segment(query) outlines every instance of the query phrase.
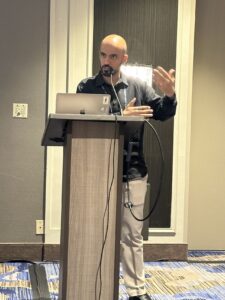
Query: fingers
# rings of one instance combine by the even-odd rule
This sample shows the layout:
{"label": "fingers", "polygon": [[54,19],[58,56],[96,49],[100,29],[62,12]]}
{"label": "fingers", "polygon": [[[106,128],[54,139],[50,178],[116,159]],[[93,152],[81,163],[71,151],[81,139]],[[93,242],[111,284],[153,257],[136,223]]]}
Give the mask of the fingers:
{"label": "fingers", "polygon": [[148,106],[136,106],[138,107],[134,107],[131,111],[137,115],[145,114],[149,114],[153,113],[153,110]]}
{"label": "fingers", "polygon": [[150,106],[135,106],[136,98],[133,98],[127,105],[124,110],[123,113],[124,116],[145,116],[143,117],[149,118],[153,116],[153,111]]}
{"label": "fingers", "polygon": [[123,112],[124,115],[127,116],[137,116],[152,117],[153,115],[153,111],[150,106],[129,106],[129,107],[127,106]]}
{"label": "fingers", "polygon": [[130,111],[136,111],[134,112],[142,111],[140,112],[147,111],[151,110],[150,106],[133,106],[131,107],[127,107],[125,108],[129,108]]}
{"label": "fingers", "polygon": [[157,68],[153,70],[153,74],[154,76],[164,78],[162,77],[169,79],[170,79],[170,74],[163,69],[163,68],[159,66],[158,68],[157,66]]}
{"label": "fingers", "polygon": [[154,82],[161,91],[166,95],[170,97],[174,95],[175,91],[175,71],[174,69],[170,69],[168,72],[160,66],[153,70],[153,78]]}
{"label": "fingers", "polygon": [[136,100],[136,98],[134,98],[126,105],[127,109],[129,107],[134,107]]}
{"label": "fingers", "polygon": [[170,69],[169,72],[170,76],[173,78],[175,78],[175,70],[174,69]]}
{"label": "fingers", "polygon": [[163,68],[159,67],[156,69],[154,69],[153,74],[153,78],[156,83],[171,82],[175,81],[174,80],[174,75],[175,71],[170,70],[169,72],[166,72]]}
{"label": "fingers", "polygon": [[174,69],[170,69],[168,73],[165,69],[161,68],[163,67],[158,66],[157,68],[153,70],[153,77],[156,79],[163,79],[174,80],[175,78],[175,71]]}

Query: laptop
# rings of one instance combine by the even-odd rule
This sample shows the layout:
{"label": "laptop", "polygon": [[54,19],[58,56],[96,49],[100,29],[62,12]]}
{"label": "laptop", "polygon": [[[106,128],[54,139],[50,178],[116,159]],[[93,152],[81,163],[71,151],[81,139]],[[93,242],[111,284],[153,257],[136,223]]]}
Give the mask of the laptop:
{"label": "laptop", "polygon": [[110,95],[106,94],[98,94],[76,93],[58,93],[56,96],[56,113],[67,114],[76,114],[99,115],[108,115],[110,111]]}

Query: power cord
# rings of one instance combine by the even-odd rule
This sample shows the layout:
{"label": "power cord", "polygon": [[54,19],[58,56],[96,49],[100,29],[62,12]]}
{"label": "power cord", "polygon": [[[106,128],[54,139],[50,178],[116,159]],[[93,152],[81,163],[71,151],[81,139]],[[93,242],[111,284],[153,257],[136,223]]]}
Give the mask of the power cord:
{"label": "power cord", "polygon": [[[107,187],[108,192],[107,194],[106,205],[103,217],[103,240],[100,257],[99,264],[97,270],[95,281],[95,300],[99,299],[100,300],[101,299],[102,287],[102,262],[104,253],[104,249],[106,244],[108,234],[109,224],[109,206],[112,187],[114,181],[115,171],[115,148],[116,144],[117,128],[117,117],[115,114],[115,128],[114,135],[113,150],[112,147],[112,140],[111,140],[109,152],[108,166]],[[112,153],[112,159],[113,159],[112,163],[113,167],[112,172],[112,178],[110,184],[109,183],[110,162],[111,160],[111,151]],[[100,280],[99,287],[99,292],[97,296],[98,279],[98,275],[99,277],[99,282]],[[105,216],[106,218],[106,230],[105,227]]]}
{"label": "power cord", "polygon": [[[147,120],[145,120],[145,124],[146,122],[154,132],[158,142],[160,150],[162,160],[160,176],[159,185],[154,203],[151,209],[147,215],[147,216],[142,219],[137,218],[133,212],[132,209],[133,205],[131,201],[130,202],[129,186],[128,173],[127,176],[126,175],[127,179],[126,185],[127,183],[127,190],[128,200],[125,204],[124,202],[125,207],[129,208],[132,215],[137,221],[142,221],[142,222],[146,220],[151,216],[155,209],[158,203],[161,191],[162,184],[163,180],[165,166],[165,162],[163,150],[160,138],[156,130],[152,124]],[[123,110],[118,96],[114,86],[113,83],[112,77],[113,73],[111,72],[113,71],[111,68],[110,72],[111,84],[115,95],[117,99],[118,103],[120,107],[120,112],[123,117]],[[135,142],[130,141],[129,143],[127,157],[127,170],[128,172],[131,155],[132,147]]]}

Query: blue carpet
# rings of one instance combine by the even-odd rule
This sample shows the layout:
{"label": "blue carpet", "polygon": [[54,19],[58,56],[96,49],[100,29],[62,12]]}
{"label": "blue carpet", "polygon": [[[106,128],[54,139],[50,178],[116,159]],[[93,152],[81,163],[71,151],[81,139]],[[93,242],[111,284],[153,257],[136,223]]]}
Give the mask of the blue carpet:
{"label": "blue carpet", "polygon": [[[170,300],[174,299],[181,300],[225,300],[225,251],[189,251],[188,262],[153,262],[145,263],[146,279],[146,287],[153,300]],[[0,300],[28,300],[32,299],[32,291],[29,270],[30,263],[0,263]],[[51,299],[58,300],[58,289],[59,263],[41,263],[45,268],[48,282],[48,286]],[[122,269],[119,281],[119,300],[127,300],[127,296],[123,281]]]}
{"label": "blue carpet", "polygon": [[0,300],[15,300],[20,299],[24,300],[29,299],[33,299],[32,296],[32,292],[30,279],[29,270],[28,271],[29,264],[27,263],[1,263],[0,266]]}

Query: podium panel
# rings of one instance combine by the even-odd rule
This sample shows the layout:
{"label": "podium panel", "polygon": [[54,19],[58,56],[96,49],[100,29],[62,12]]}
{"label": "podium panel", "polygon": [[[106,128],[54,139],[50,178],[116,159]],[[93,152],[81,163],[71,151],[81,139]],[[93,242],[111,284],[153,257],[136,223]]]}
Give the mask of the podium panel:
{"label": "podium panel", "polygon": [[66,142],[64,148],[63,194],[62,217],[61,243],[60,280],[60,299],[82,299],[90,300],[97,296],[101,288],[101,299],[118,299],[119,258],[120,232],[120,209],[121,205],[123,138],[120,134],[120,124],[112,122],[72,121],[67,133]]}
{"label": "podium panel", "polygon": [[120,232],[120,226],[122,183],[123,149],[124,137],[129,138],[129,132],[134,130],[135,126],[144,121],[144,117],[126,117],[109,115],[105,116],[56,114],[50,114],[42,140],[42,146],[64,146],[63,171],[63,187],[61,220],[60,269],[59,300],[78,300],[82,299],[89,300],[97,299],[108,300],[118,300],[119,276]]}

